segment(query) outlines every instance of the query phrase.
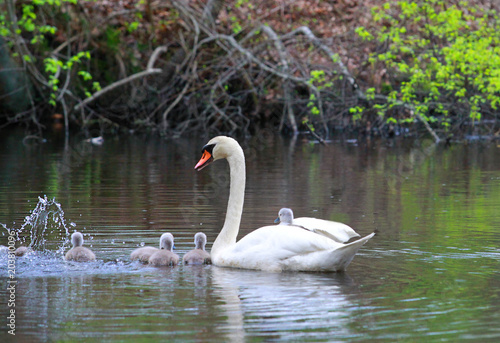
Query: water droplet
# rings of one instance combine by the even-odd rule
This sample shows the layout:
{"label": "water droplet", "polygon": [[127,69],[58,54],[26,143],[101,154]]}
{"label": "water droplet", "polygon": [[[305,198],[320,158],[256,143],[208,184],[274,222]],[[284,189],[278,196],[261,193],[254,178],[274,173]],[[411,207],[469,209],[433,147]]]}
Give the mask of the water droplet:
{"label": "water droplet", "polygon": [[140,245],[142,247],[146,246],[145,245],[145,242],[141,242]]}

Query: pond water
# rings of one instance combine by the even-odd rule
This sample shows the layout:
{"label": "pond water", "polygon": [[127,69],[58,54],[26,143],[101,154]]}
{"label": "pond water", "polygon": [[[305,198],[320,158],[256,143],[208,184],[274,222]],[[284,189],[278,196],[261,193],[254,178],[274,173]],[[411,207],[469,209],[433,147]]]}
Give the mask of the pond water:
{"label": "pond water", "polygon": [[[280,207],[292,207],[296,216],[308,216],[345,222],[362,235],[378,232],[358,253],[345,273],[274,273],[202,266],[151,267],[128,261],[132,250],[143,245],[157,246],[162,232],[174,233],[176,252],[181,256],[193,248],[193,235],[200,230],[208,235],[208,251],[223,224],[228,194],[228,163],[220,161],[197,173],[193,169],[208,138],[164,140],[143,136],[107,138],[102,146],[94,146],[75,136],[69,143],[53,138],[42,144],[22,144],[22,136],[13,133],[0,136],[0,244],[7,245],[8,229],[16,230],[17,244],[33,245],[37,250],[15,261],[15,338],[8,334],[9,301],[7,252],[0,252],[0,340],[30,341],[137,341],[145,339],[191,342],[270,342],[463,341],[500,341],[500,146],[491,141],[471,144],[435,145],[427,141],[372,140],[364,141],[333,141],[325,146],[301,140],[294,141],[263,133],[242,143],[247,157],[247,191],[239,238],[261,226],[272,224]],[[62,254],[70,248],[69,235],[75,230],[81,231],[98,260],[92,263],[64,262]]]}

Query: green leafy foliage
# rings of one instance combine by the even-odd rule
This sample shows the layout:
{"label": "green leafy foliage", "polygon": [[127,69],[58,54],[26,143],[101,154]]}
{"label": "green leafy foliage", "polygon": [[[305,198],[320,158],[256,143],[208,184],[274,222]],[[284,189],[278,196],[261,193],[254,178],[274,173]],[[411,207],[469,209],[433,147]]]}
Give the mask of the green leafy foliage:
{"label": "green leafy foliage", "polygon": [[363,111],[365,110],[364,108],[359,106],[356,106],[349,109],[349,112],[352,116],[352,120],[355,122],[361,119],[362,117]]}
{"label": "green leafy foliage", "polygon": [[[309,84],[314,87],[318,94],[320,96],[321,91],[331,88],[333,86],[333,82],[328,79],[324,70],[312,70],[310,73],[310,77],[308,81]],[[307,107],[309,110],[309,114],[313,116],[318,116],[321,114],[320,105],[317,97],[314,92],[310,94],[309,100],[307,103]],[[315,130],[312,118],[305,116],[302,121],[302,124],[307,126],[310,131],[314,132]]]}
{"label": "green leafy foliage", "polygon": [[[60,90],[61,77],[69,78],[71,80],[73,70],[79,74],[84,82],[91,81],[92,77],[89,71],[84,70],[83,60],[90,60],[90,52],[86,51],[80,51],[73,54],[68,54],[64,57],[56,57],[51,54],[46,42],[53,39],[58,30],[54,25],[50,25],[47,20],[46,14],[56,15],[61,12],[64,3],[71,4],[77,4],[79,0],[34,0],[21,3],[17,8],[21,14],[18,18],[17,22],[12,22],[8,16],[0,13],[0,35],[7,38],[20,39],[20,37],[30,37],[25,40],[28,53],[24,53],[21,57],[25,63],[36,64],[39,57],[43,62],[42,69],[45,74],[46,80],[45,89],[47,92],[46,97],[47,101],[50,105],[55,106],[57,101]],[[88,92],[83,84],[80,89],[82,93],[87,94]],[[101,89],[95,81],[92,87],[95,90]],[[134,23],[130,23],[130,27],[134,28]],[[13,56],[19,56],[19,53],[13,53]]]}
{"label": "green leafy foliage", "polygon": [[329,81],[327,81],[324,70],[312,70],[310,73],[311,76],[308,82],[311,84],[315,85],[317,89],[321,91],[322,89],[332,87],[333,83]]}
{"label": "green leafy foliage", "polygon": [[[372,54],[371,61],[374,65],[388,68],[394,77],[391,83],[398,86],[396,90],[390,93],[385,104],[377,108],[378,113],[382,116],[403,104],[412,117],[417,116],[431,123],[438,122],[446,128],[450,125],[449,116],[453,115],[458,118],[470,117],[473,123],[481,119],[485,111],[497,110],[500,100],[500,21],[496,12],[481,12],[471,4],[464,2],[451,5],[441,0],[406,1],[389,2],[382,6],[374,9],[372,14],[377,28],[371,32],[361,26],[355,30],[363,40],[375,40],[387,47],[384,52]],[[373,100],[373,90],[367,93],[368,100]],[[401,118],[408,122],[410,118]]]}
{"label": "green leafy foliage", "polygon": [[[51,91],[49,103],[53,106],[56,106],[56,94],[59,90],[58,84],[59,82],[58,75],[60,75],[60,71],[63,70],[69,71],[73,69],[76,65],[81,64],[82,60],[85,59],[90,60],[90,53],[87,51],[83,51],[71,57],[65,62],[59,60],[51,57],[44,60],[45,68],[46,73],[49,75],[49,86]],[[87,71],[78,71],[78,75],[85,81],[93,80],[91,74]],[[91,95],[84,86],[83,91],[87,97],[91,96]]]}

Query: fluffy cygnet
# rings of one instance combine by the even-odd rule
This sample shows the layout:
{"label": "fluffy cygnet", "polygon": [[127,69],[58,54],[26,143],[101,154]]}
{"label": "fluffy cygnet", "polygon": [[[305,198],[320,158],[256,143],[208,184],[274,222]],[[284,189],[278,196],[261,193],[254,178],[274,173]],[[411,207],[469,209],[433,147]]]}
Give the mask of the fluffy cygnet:
{"label": "fluffy cygnet", "polygon": [[95,254],[89,249],[82,246],[84,241],[83,236],[80,232],[74,232],[71,237],[71,241],[73,246],[73,248],[68,251],[65,256],[65,260],[71,260],[79,262],[86,262],[95,260]]}
{"label": "fluffy cygnet", "polygon": [[210,255],[205,249],[206,241],[207,243],[207,238],[205,234],[201,232],[195,233],[194,239],[195,245],[195,249],[192,250],[185,254],[183,258],[184,264],[211,264],[211,260]]}
{"label": "fluffy cygnet", "polygon": [[179,261],[179,256],[172,251],[174,244],[174,236],[170,233],[164,233],[160,239],[160,245],[161,249],[153,254],[149,259],[149,264],[155,266],[166,266],[177,265]]}

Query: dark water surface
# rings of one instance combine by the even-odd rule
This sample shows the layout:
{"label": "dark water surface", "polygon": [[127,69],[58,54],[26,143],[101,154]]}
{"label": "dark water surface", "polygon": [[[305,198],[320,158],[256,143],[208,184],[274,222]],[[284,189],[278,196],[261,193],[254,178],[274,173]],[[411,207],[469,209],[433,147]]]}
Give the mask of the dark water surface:
{"label": "dark water surface", "polygon": [[[128,261],[130,252],[143,244],[157,246],[161,233],[169,231],[175,236],[176,252],[181,256],[193,247],[193,235],[200,230],[207,234],[210,247],[223,223],[228,195],[227,162],[217,162],[200,172],[193,170],[206,139],[163,140],[144,137],[108,138],[102,146],[93,146],[75,137],[66,147],[59,140],[31,146],[22,145],[22,135],[2,134],[0,138],[0,221],[0,244],[7,245],[8,229],[20,230],[20,241],[36,245],[37,251],[16,260],[16,341],[139,341],[149,339],[189,342],[283,342],[296,341],[327,342],[500,341],[500,146],[485,142],[468,145],[436,146],[428,142],[373,141],[365,142],[333,142],[326,146],[265,135],[253,138],[243,144],[247,159],[247,189],[240,237],[261,226],[272,224],[281,206],[293,208],[296,216],[309,216],[346,222],[363,236],[378,229],[378,234],[362,248],[345,273],[273,273],[229,269],[210,266],[179,266],[171,268],[155,268]],[[95,252],[98,262],[84,264],[63,261],[63,255],[70,247],[69,236],[75,229],[84,233],[86,245]],[[7,252],[0,252],[0,342],[8,338]],[[47,226],[32,223],[39,197],[49,204]]]}

